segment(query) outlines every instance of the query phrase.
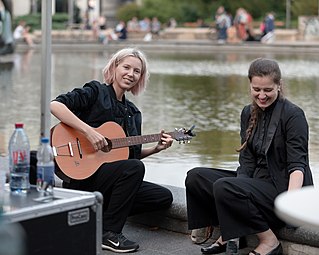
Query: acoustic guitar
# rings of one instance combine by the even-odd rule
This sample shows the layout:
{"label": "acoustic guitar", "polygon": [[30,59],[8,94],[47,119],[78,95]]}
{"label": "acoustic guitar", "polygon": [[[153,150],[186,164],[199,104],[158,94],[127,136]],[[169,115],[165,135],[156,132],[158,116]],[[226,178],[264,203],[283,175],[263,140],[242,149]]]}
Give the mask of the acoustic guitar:
{"label": "acoustic guitar", "polygon": [[[103,163],[126,159],[128,159],[129,153],[129,146],[154,142],[159,142],[161,139],[161,133],[157,134],[144,135],[140,136],[132,136],[126,137],[125,133],[121,126],[114,122],[106,122],[95,130],[106,137],[109,146],[104,150],[95,151],[92,145],[82,133],[63,123],[60,123],[53,127],[51,131],[51,143],[56,164],[65,175],[73,179],[81,180],[90,177]],[[172,138],[181,143],[188,142],[195,134],[191,133],[195,126],[193,126],[188,130],[181,128],[168,133]]]}

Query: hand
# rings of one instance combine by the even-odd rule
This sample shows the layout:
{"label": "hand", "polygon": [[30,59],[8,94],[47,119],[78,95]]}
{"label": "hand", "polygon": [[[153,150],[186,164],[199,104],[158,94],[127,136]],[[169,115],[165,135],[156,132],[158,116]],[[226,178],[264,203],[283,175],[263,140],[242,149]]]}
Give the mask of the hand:
{"label": "hand", "polygon": [[87,138],[90,142],[94,148],[95,151],[101,150],[105,152],[109,151],[108,150],[108,143],[105,137],[99,133],[93,128],[91,128],[86,132],[86,136]]}
{"label": "hand", "polygon": [[295,189],[300,189],[302,186],[304,178],[304,175],[302,171],[300,170],[295,170],[290,174],[289,179],[288,191],[297,190]]}
{"label": "hand", "polygon": [[161,135],[162,133],[161,139],[158,143],[155,148],[155,152],[160,152],[158,151],[164,150],[170,147],[171,147],[172,143],[173,143],[173,139],[170,135],[165,133],[163,129],[161,132]]}

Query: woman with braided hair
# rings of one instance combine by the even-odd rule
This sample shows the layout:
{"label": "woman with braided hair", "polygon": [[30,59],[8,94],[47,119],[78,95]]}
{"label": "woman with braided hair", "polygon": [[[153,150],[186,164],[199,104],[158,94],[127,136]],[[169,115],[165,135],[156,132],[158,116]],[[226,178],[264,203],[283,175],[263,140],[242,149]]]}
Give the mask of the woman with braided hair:
{"label": "woman with braided hair", "polygon": [[198,167],[188,171],[185,183],[186,189],[188,219],[189,229],[196,229],[211,226],[219,226],[221,235],[214,243],[201,249],[203,254],[217,254],[225,251],[227,240],[244,237],[248,235],[256,234],[259,240],[259,244],[249,255],[265,255],[283,254],[282,247],[275,234],[275,230],[286,225],[276,215],[274,211],[274,200],[282,192],[301,188],[302,186],[313,185],[312,175],[309,164],[308,145],[308,124],[304,113],[301,108],[284,98],[282,91],[283,87],[280,69],[276,61],[270,59],[258,58],[251,63],[248,74],[252,103],[244,107],[241,114],[241,145],[239,149],[239,166],[236,171],[230,171],[219,169]]}

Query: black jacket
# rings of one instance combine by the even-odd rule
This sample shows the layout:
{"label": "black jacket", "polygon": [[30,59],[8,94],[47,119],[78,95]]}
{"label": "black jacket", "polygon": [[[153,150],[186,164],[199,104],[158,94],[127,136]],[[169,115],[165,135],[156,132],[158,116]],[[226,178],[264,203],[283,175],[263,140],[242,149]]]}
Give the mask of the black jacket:
{"label": "black jacket", "polygon": [[[97,81],[92,81],[87,83],[81,88],[76,88],[70,92],[58,96],[55,100],[64,104],[77,116],[83,121],[89,125],[96,128],[109,121],[113,121],[119,124],[124,130],[127,136],[141,135],[141,126],[142,118],[141,113],[137,107],[130,101],[124,97],[122,102],[118,101],[112,85],[102,84]],[[130,158],[140,158],[141,152],[141,145],[130,146]]]}
{"label": "black jacket", "polygon": [[[280,98],[276,104],[272,114],[267,134],[267,141],[265,154],[268,167],[272,179],[279,193],[288,190],[289,174],[296,170],[296,169],[304,171],[304,179],[303,186],[313,185],[312,175],[309,164],[308,145],[309,132],[308,124],[304,113],[302,109],[286,99]],[[256,165],[255,156],[248,145],[244,150],[241,151],[239,158],[239,163],[240,165],[237,170],[237,175],[240,176],[252,178]],[[242,144],[245,139],[245,134],[248,124],[251,112],[251,105],[246,105],[242,111],[241,116],[241,138]]]}

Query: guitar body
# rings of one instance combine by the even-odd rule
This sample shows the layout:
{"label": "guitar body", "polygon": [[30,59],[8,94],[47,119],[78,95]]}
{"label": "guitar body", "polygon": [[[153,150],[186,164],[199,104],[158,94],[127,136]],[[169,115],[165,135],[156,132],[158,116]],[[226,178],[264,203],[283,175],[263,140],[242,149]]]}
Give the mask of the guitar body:
{"label": "guitar body", "polygon": [[[108,142],[108,145],[105,152],[100,150],[96,151],[91,144],[82,133],[65,124],[60,123],[51,129],[51,143],[56,163],[64,175],[73,179],[81,180],[90,177],[104,163],[127,159],[129,155],[129,147],[131,146],[153,142],[157,142],[161,141],[162,133],[137,136],[131,136],[127,137],[121,126],[114,122],[107,122],[95,129],[95,130],[104,136]],[[180,143],[184,143],[196,135],[192,133],[194,126],[189,130],[185,130],[184,128],[176,129],[172,132],[165,132],[168,134],[174,139]]]}
{"label": "guitar body", "polygon": [[[62,123],[58,123],[52,130],[51,137],[51,143],[54,151],[56,163],[64,174],[73,179],[81,180],[90,177],[103,163],[126,159],[128,159],[129,153],[129,148],[126,147],[111,149],[107,152],[100,151],[95,151],[92,145],[82,133]],[[111,140],[114,138],[122,138],[126,137],[125,133],[120,125],[114,122],[107,122],[95,129],[102,135]]]}

